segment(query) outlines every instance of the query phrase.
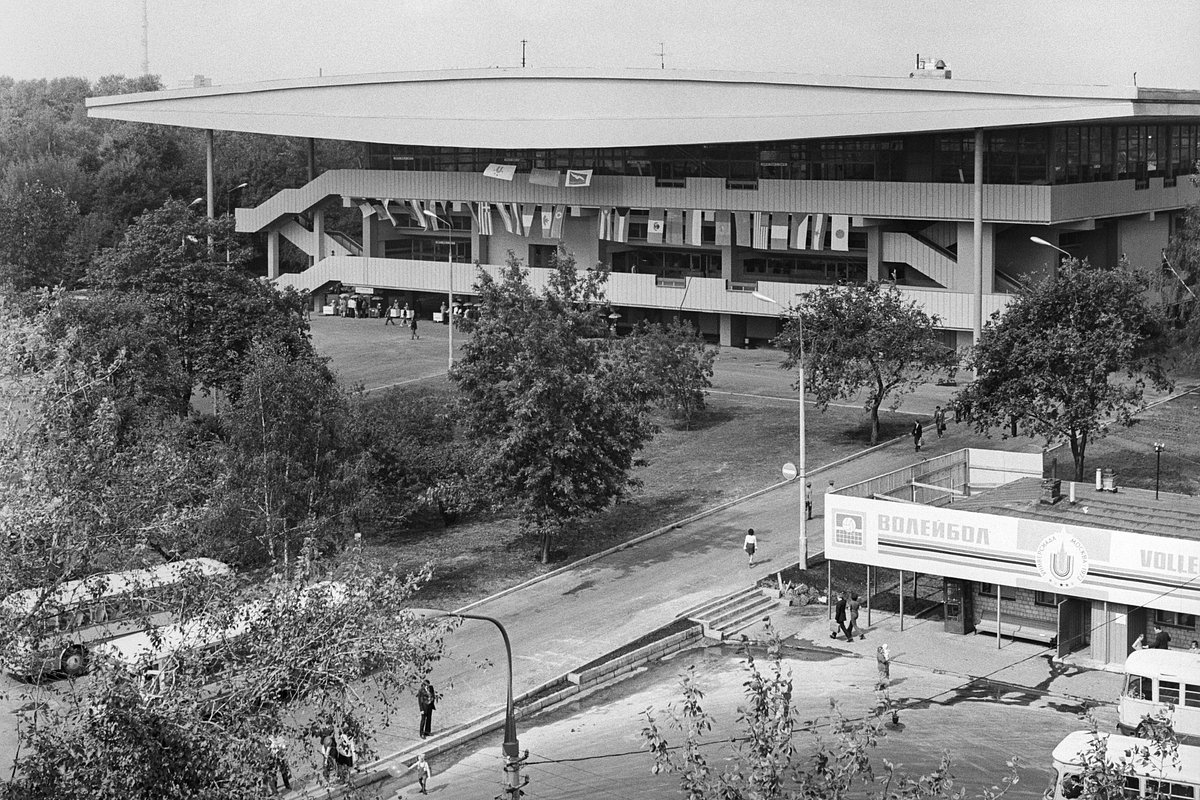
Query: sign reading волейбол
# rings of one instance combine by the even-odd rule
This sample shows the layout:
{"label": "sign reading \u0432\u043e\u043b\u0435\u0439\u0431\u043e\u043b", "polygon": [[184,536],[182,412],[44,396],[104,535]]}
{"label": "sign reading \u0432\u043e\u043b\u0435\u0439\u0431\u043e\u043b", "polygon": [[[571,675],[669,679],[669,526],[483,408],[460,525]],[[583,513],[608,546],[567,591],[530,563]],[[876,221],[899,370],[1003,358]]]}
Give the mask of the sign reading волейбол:
{"label": "sign reading \u0432\u043e\u043b\u0435\u0439\u0431\u043e\u043b", "polygon": [[1080,526],[944,508],[830,494],[826,496],[825,550],[827,558],[1050,592],[1068,591],[1073,596],[1137,605],[1152,603],[1157,608],[1195,614],[1200,607],[1200,581],[1189,582],[1200,573],[1200,541]]}

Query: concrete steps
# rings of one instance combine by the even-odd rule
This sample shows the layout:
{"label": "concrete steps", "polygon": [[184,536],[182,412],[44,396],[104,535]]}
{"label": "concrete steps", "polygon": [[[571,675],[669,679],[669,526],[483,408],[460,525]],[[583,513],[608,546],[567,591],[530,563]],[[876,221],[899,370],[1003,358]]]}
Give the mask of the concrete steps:
{"label": "concrete steps", "polygon": [[758,622],[780,603],[774,593],[754,587],[749,587],[719,598],[712,599],[682,612],[677,616],[701,623],[704,636],[721,641]]}

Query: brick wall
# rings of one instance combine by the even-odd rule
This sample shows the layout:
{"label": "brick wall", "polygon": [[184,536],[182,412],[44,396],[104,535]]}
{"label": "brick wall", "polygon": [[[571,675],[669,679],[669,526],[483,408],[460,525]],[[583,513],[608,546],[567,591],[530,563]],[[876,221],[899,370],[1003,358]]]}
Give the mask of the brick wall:
{"label": "brick wall", "polygon": [[[1001,603],[1001,619],[1007,621],[1013,618],[1034,621],[1052,630],[1057,627],[1057,606],[1042,606],[1035,603],[1035,591],[1017,588],[1014,600],[1003,599]],[[978,592],[978,584],[975,584],[974,599],[974,617],[975,623],[984,618],[994,619],[996,612],[996,599],[994,586],[987,594]],[[1009,594],[1009,590],[1004,590],[1005,594]]]}

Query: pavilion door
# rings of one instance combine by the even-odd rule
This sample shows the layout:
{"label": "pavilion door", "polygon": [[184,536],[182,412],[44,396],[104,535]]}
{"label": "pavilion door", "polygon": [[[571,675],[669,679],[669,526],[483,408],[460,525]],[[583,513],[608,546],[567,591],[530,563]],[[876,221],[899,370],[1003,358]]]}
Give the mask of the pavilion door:
{"label": "pavilion door", "polygon": [[1064,597],[1058,602],[1057,653],[1060,657],[1084,648],[1089,644],[1088,635],[1091,619],[1091,602],[1076,598]]}

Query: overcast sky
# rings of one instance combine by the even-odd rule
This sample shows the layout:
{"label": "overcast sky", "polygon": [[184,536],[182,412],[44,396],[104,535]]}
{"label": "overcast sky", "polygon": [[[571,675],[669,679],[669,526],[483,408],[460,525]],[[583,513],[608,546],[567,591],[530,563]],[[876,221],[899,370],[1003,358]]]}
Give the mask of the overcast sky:
{"label": "overcast sky", "polygon": [[[656,2],[513,0],[354,0],[148,0],[149,68],[171,88],[199,72],[219,84],[324,74],[521,65],[521,39],[526,39],[530,67],[658,68],[661,41],[667,69],[736,69],[834,75],[907,75],[918,53],[947,60],[958,79],[1130,85],[1136,70],[1138,85],[1200,89],[1200,49],[1195,42],[1200,4],[1194,0],[945,0],[934,2],[894,0],[761,0],[685,0]],[[143,0],[0,0],[0,75],[27,78],[141,73]]]}

